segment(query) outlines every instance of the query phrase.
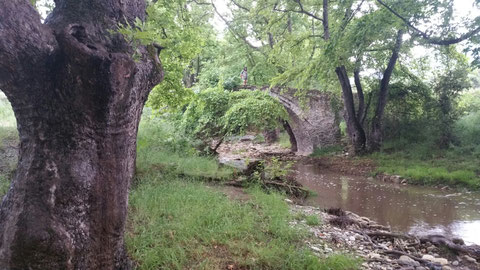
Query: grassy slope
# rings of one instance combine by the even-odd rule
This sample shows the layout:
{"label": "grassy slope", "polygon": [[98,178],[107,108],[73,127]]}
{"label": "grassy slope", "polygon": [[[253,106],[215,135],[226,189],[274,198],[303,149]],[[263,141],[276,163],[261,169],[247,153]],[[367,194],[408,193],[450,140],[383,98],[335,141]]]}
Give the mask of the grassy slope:
{"label": "grassy slope", "polygon": [[251,201],[244,203],[230,200],[224,195],[208,188],[201,183],[184,179],[180,180],[173,177],[164,177],[157,175],[146,179],[131,193],[130,208],[130,230],[127,236],[127,245],[134,258],[139,264],[139,269],[226,269],[229,264],[244,269],[355,269],[357,262],[340,255],[321,261],[305,248],[303,241],[305,234],[289,226],[288,222],[291,218],[286,204],[281,196],[276,194],[269,195],[258,189],[249,190],[252,197]]}
{"label": "grassy slope", "polygon": [[389,149],[394,149],[394,151],[385,151],[373,154],[367,157],[374,159],[379,166],[377,172],[382,172],[399,175],[409,179],[411,183],[417,184],[434,185],[444,185],[464,187],[472,189],[480,189],[480,160],[473,155],[464,152],[460,149],[440,150],[426,144],[412,144],[401,147],[394,145],[390,145],[387,143],[384,148]]}

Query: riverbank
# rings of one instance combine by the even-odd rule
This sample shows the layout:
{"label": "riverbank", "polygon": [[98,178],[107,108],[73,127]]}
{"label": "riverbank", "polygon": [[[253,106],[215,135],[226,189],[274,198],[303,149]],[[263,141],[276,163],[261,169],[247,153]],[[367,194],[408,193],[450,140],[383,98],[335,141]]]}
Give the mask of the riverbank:
{"label": "riverbank", "polygon": [[[446,248],[443,244],[434,243],[428,238],[420,238],[410,235],[393,232],[387,227],[380,225],[369,219],[347,211],[343,212],[338,209],[330,209],[329,213],[315,207],[290,204],[291,212],[298,218],[290,224],[295,227],[307,229],[310,233],[310,237],[305,243],[319,256],[335,253],[348,253],[363,259],[361,269],[413,269],[417,270],[432,269],[459,269],[463,270],[472,269],[480,269],[480,265],[477,260],[467,255],[456,255],[453,250]],[[322,221],[317,224],[312,224],[307,221],[309,216],[316,216]],[[480,255],[478,246],[476,256]],[[462,240],[455,239],[455,243]],[[465,247],[459,244],[459,248]],[[441,238],[446,241],[450,240]]]}

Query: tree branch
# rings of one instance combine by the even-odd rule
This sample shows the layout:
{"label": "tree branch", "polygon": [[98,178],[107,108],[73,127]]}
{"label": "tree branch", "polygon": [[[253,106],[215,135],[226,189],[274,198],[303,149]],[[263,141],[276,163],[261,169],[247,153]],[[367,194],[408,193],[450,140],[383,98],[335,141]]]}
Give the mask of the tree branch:
{"label": "tree branch", "polygon": [[300,0],[292,0],[297,3],[300,9],[301,10],[288,10],[278,9],[276,3],[274,6],[274,11],[282,12],[286,13],[291,12],[302,14],[309,16],[315,19],[323,22],[323,19],[310,12],[305,10]]}
{"label": "tree branch", "polygon": [[445,46],[455,44],[463,41],[479,33],[480,31],[480,25],[476,28],[469,32],[465,33],[459,37],[450,38],[446,39],[442,39],[438,37],[432,37],[423,31],[417,28],[404,17],[387,5],[381,0],[375,0],[393,14],[404,22],[408,27],[412,29],[420,35],[426,42],[431,44]]}
{"label": "tree branch", "polygon": [[259,47],[256,46],[249,42],[246,37],[239,34],[234,31],[231,26],[231,22],[228,21],[218,10],[212,0],[211,3],[211,4],[214,9],[215,12],[225,23],[230,32],[236,36],[244,41],[246,45],[255,50],[259,50]]}
{"label": "tree branch", "polygon": [[246,10],[244,11],[250,12],[250,9],[247,8],[239,4],[234,0],[231,0],[232,3],[241,9]]}

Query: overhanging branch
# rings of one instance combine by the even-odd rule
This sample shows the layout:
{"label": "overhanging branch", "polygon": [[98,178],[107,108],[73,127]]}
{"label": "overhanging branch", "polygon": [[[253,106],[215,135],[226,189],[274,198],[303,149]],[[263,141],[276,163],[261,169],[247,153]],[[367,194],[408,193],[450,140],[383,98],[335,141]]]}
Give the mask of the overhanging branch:
{"label": "overhanging branch", "polygon": [[218,10],[212,0],[211,3],[211,4],[215,12],[220,18],[223,22],[224,21],[227,26],[227,27],[232,34],[237,37],[244,41],[246,45],[255,50],[259,50],[259,47],[256,46],[247,40],[247,37],[239,34],[235,31],[232,29],[231,24]]}
{"label": "overhanging branch", "polygon": [[480,32],[480,26],[464,34],[459,37],[450,38],[446,39],[442,39],[438,37],[432,37],[423,31],[417,28],[404,17],[397,12],[386,4],[381,0],[375,0],[393,14],[404,22],[408,27],[412,29],[416,32],[427,42],[431,44],[444,46],[458,43],[470,38]]}
{"label": "overhanging branch", "polygon": [[283,12],[285,13],[292,12],[306,15],[322,22],[324,21],[323,18],[321,18],[310,12],[304,9],[303,5],[300,0],[292,0],[297,3],[300,9],[301,10],[289,10],[281,9],[277,8],[277,4],[274,5],[274,11]]}

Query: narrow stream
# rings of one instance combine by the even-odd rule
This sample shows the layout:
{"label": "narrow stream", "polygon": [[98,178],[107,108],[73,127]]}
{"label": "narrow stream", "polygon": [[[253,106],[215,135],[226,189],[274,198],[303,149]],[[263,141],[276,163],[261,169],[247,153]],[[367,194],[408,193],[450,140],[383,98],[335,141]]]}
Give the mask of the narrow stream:
{"label": "narrow stream", "polygon": [[431,188],[416,186],[406,186],[386,183],[376,180],[370,180],[363,177],[347,177],[329,172],[324,172],[312,165],[299,162],[294,166],[296,180],[306,187],[316,192],[318,194],[307,200],[307,204],[324,208],[333,207],[338,207],[372,219],[381,224],[391,226],[393,230],[411,233],[416,235],[435,234],[441,234],[449,236],[462,238],[467,244],[480,244],[480,193],[452,191],[444,191]]}

